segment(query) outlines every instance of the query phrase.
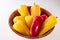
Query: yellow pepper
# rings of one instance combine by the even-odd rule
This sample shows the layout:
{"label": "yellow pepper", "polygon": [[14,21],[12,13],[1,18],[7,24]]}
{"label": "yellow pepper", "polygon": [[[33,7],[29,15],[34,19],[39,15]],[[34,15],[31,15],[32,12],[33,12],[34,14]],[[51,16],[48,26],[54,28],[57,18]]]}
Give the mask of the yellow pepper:
{"label": "yellow pepper", "polygon": [[39,5],[35,4],[30,8],[31,12],[31,15],[34,16],[40,16],[41,14],[41,10]]}
{"label": "yellow pepper", "polygon": [[30,28],[30,27],[32,23],[33,17],[29,15],[25,17],[25,20],[29,28]]}
{"label": "yellow pepper", "polygon": [[18,21],[15,23],[14,22],[13,29],[14,29],[20,33],[24,35],[30,35],[29,29],[28,29],[27,25],[24,24],[23,21],[20,20]]}
{"label": "yellow pepper", "polygon": [[26,24],[25,19],[25,17],[21,16],[16,16],[13,20],[14,24],[15,23],[19,20],[20,20],[24,21],[22,22]]}
{"label": "yellow pepper", "polygon": [[57,22],[57,18],[54,16],[52,15],[48,17],[43,23],[42,28],[39,34],[40,35],[42,35],[51,29],[55,26]]}
{"label": "yellow pepper", "polygon": [[28,9],[26,5],[21,5],[18,9],[18,11],[22,17],[23,15],[24,17],[28,15],[29,13]]}

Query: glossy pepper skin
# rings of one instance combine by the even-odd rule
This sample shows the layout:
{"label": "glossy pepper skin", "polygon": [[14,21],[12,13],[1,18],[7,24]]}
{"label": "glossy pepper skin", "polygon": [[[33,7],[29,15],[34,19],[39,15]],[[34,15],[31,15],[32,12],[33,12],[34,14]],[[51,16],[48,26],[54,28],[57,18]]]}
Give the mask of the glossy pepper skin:
{"label": "glossy pepper skin", "polygon": [[43,23],[43,19],[42,16],[35,16],[33,19],[30,30],[30,34],[32,38],[33,37],[37,36],[41,29],[42,23]]}

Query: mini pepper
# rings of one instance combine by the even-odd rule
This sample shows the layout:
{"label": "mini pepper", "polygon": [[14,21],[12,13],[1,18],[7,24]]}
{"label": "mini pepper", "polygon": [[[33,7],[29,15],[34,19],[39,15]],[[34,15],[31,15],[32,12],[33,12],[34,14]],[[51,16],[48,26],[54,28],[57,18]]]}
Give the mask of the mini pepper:
{"label": "mini pepper", "polygon": [[41,29],[42,23],[43,23],[43,19],[42,16],[35,16],[33,19],[30,30],[30,34],[32,38],[33,37],[37,36]]}

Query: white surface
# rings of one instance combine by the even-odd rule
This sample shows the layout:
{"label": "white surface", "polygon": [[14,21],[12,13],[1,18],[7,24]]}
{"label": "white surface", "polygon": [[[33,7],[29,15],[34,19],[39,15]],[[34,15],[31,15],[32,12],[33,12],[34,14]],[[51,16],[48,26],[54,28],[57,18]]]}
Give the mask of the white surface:
{"label": "white surface", "polygon": [[33,5],[34,2],[38,4],[42,7],[46,9],[56,16],[58,17],[58,23],[55,28],[51,34],[43,38],[39,39],[34,39],[37,40],[60,40],[60,24],[59,26],[60,22],[60,0],[0,0],[0,40],[34,40],[32,39],[28,39],[21,37],[17,35],[13,32],[12,31],[9,26],[8,24],[8,20],[11,13],[21,5],[24,4],[29,5]]}

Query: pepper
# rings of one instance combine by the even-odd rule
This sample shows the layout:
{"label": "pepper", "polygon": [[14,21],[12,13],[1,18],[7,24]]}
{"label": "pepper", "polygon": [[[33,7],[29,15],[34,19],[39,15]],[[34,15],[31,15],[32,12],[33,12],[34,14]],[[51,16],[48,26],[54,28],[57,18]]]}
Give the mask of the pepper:
{"label": "pepper", "polygon": [[25,15],[26,17],[29,13],[28,9],[26,5],[21,5],[18,9],[18,11],[20,15],[25,17]]}
{"label": "pepper", "polygon": [[40,6],[34,3],[33,7],[32,5],[30,9],[31,12],[31,16],[34,16],[32,17],[36,16],[40,16],[41,15],[41,11]]}
{"label": "pepper", "polygon": [[25,17],[26,24],[27,24],[30,29],[31,25],[33,18],[33,17],[29,15]]}
{"label": "pepper", "polygon": [[37,36],[41,29],[41,28],[43,21],[43,17],[41,16],[35,16],[32,21],[31,28],[30,29],[30,33],[31,37],[33,37]]}
{"label": "pepper", "polygon": [[50,16],[43,22],[42,29],[39,34],[40,35],[42,35],[51,29],[55,26],[57,22],[57,18],[53,15]]}
{"label": "pepper", "polygon": [[14,22],[13,29],[20,33],[24,35],[30,35],[29,29],[28,28],[26,24],[25,23],[24,24],[22,20],[18,20],[15,24]]}
{"label": "pepper", "polygon": [[47,15],[42,15],[43,19],[44,22],[48,17]]}
{"label": "pepper", "polygon": [[25,18],[22,16],[17,16],[15,17],[14,17],[13,21],[15,24],[18,20],[22,20],[24,24],[25,23],[26,25]]}

